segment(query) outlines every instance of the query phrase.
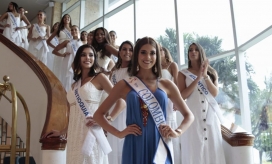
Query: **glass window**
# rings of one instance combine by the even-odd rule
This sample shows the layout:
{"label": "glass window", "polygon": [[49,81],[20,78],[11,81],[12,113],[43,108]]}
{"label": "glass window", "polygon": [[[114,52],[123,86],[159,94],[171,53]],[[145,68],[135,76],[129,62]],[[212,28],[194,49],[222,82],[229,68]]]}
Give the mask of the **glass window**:
{"label": "glass window", "polygon": [[170,52],[175,62],[178,63],[177,51],[176,34],[175,14],[174,5],[174,0],[159,0],[161,1],[155,0],[140,0],[136,1],[136,40],[143,37],[147,36],[151,37],[155,39],[163,46],[167,48]]}
{"label": "glass window", "polygon": [[103,15],[103,2],[102,0],[100,1],[86,0],[85,3],[85,7],[84,11],[85,9],[84,16],[84,26],[85,26],[91,23]]}
{"label": "glass window", "polygon": [[109,12],[123,4],[129,0],[105,0],[105,14]]}
{"label": "glass window", "polygon": [[69,13],[70,17],[71,15],[72,25],[77,25],[79,27],[80,13],[80,6],[77,6],[73,11]]}
{"label": "glass window", "polygon": [[[105,20],[105,27],[108,31],[108,32],[112,31],[112,30],[116,32],[117,36],[116,43],[116,45],[119,45],[124,41],[128,40],[134,43],[134,26],[133,11],[134,5],[130,5],[130,6],[114,15]],[[121,20],[123,21],[120,21]]]}
{"label": "glass window", "polygon": [[80,0],[70,0],[70,1],[66,3],[66,9],[65,10],[72,6],[74,4],[78,1]]}
{"label": "glass window", "polygon": [[[223,51],[230,50],[234,48],[233,34],[231,19],[229,0],[204,0],[206,1],[200,0],[183,0],[178,7],[179,13],[179,21],[180,19],[179,25],[181,29],[184,36],[184,40],[191,40],[187,37],[192,37],[197,38],[201,45],[203,45],[202,41],[205,42],[206,38],[213,38],[215,45],[220,44],[221,52]],[[219,52],[213,52],[209,55],[215,55]],[[190,43],[184,42],[185,46]],[[170,10],[166,10],[167,12]]]}
{"label": "glass window", "polygon": [[[255,137],[254,144],[254,148],[260,153],[255,153],[254,161],[260,161],[261,158],[263,163],[271,163],[272,157],[271,150],[272,152],[272,69],[271,60],[266,60],[269,58],[267,53],[261,53],[265,49],[271,47],[272,40],[272,36],[269,37],[250,48],[246,52],[247,62],[249,70],[248,76],[249,98],[251,116],[252,132]],[[257,156],[260,154],[262,156]]]}
{"label": "glass window", "polygon": [[213,61],[210,62],[210,64],[217,72],[219,77],[218,80],[219,92],[217,96],[215,98],[219,105],[225,118],[230,122],[232,122],[236,124],[237,125],[241,125],[241,114],[238,85],[237,71],[236,64],[236,57],[234,55]]}
{"label": "glass window", "polygon": [[271,14],[272,16],[272,9],[271,11],[272,1],[270,0],[260,0],[256,1],[252,0],[248,1],[249,0],[233,0],[235,19],[236,24],[237,34],[238,45],[244,44],[247,41],[271,25],[272,23]]}

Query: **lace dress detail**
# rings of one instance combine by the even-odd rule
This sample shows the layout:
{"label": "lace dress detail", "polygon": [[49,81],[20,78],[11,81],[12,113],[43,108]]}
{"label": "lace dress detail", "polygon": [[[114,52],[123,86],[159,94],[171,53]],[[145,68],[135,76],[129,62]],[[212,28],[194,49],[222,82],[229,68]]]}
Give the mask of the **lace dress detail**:
{"label": "lace dress detail", "polygon": [[[85,117],[83,113],[76,104],[76,101],[73,90],[70,90],[67,94],[67,98],[70,105],[69,123],[68,130],[67,149],[67,153],[66,158],[67,164],[108,164],[108,160],[107,155],[105,155],[100,147],[97,143],[98,142],[94,143],[93,150],[90,156],[83,155],[81,151],[83,143],[84,143],[85,137],[89,129],[85,124]],[[81,93],[82,99],[85,99],[87,105],[88,111],[92,116],[98,108],[102,93],[102,91],[96,89],[96,87],[90,82],[88,82],[78,89]]]}

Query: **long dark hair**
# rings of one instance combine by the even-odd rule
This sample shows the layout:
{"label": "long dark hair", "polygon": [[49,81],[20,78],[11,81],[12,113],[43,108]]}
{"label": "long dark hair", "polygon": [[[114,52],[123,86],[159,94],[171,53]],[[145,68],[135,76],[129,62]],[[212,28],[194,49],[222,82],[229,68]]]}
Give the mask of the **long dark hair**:
{"label": "long dark hair", "polygon": [[99,66],[97,62],[97,54],[95,50],[92,46],[86,44],[81,46],[77,49],[76,55],[72,64],[73,72],[74,70],[74,75],[73,79],[76,81],[78,81],[81,77],[82,72],[81,69],[81,57],[82,53],[84,50],[84,49],[88,48],[92,49],[92,50],[94,54],[94,61],[93,65],[90,69],[89,73],[88,74],[90,77],[93,76],[97,75],[96,70]]}
{"label": "long dark hair", "polygon": [[[200,66],[202,62],[207,59],[204,49],[200,44],[194,42],[189,46],[187,54],[188,60],[188,68],[192,68],[192,66],[189,56],[190,47],[193,45],[194,45],[198,48],[199,52],[199,59],[198,63]],[[217,77],[217,75],[216,70],[209,65],[208,66],[207,73],[211,78],[214,83]]]}
{"label": "long dark hair", "polygon": [[59,24],[57,32],[57,36],[59,37],[59,35],[60,31],[64,29],[65,28],[64,25],[64,19],[66,15],[68,15],[70,18],[70,24],[69,22],[70,29],[72,27],[72,23],[71,16],[68,14],[65,14],[62,18]]}
{"label": "long dark hair", "polygon": [[[14,2],[10,2],[9,5],[10,3],[14,6],[13,7],[16,11],[17,13],[19,9],[19,8],[18,4]],[[9,8],[8,6],[7,12],[12,12]]]}
{"label": "long dark hair", "polygon": [[138,65],[138,60],[139,52],[143,45],[149,44],[155,48],[156,50],[156,62],[154,66],[152,67],[152,71],[157,78],[161,78],[162,75],[161,70],[161,57],[159,44],[152,38],[150,37],[145,37],[138,40],[137,40],[136,44],[134,48],[132,59],[132,64],[130,72],[130,76],[136,76],[138,72],[137,68],[139,64]]}
{"label": "long dark hair", "polygon": [[[96,29],[95,30],[93,34],[93,39],[92,44],[95,49],[97,52],[102,51],[101,56],[102,60],[106,55],[106,51],[105,46],[106,44],[110,44],[111,46],[111,39],[107,30],[103,27],[100,27]],[[98,30],[102,30],[104,32],[105,38],[104,42],[103,43],[99,43],[96,41],[96,37],[95,39]]]}
{"label": "long dark hair", "polygon": [[[133,51],[134,47],[133,43],[127,40],[128,41],[125,41],[120,45],[118,53],[118,60],[115,66],[116,69],[119,69],[121,66],[122,62],[122,58],[120,57],[120,53],[122,49],[124,44],[129,44],[132,48],[132,53],[134,50]],[[129,73],[131,69],[132,61],[132,59],[129,63],[127,72]]]}

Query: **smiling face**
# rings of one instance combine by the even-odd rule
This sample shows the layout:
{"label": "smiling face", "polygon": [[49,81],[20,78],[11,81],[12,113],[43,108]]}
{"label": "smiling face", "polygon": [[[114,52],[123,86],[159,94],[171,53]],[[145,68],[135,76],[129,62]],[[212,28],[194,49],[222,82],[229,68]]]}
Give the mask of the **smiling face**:
{"label": "smiling face", "polygon": [[84,32],[81,32],[81,39],[82,41],[86,41],[87,39],[87,35],[88,35],[86,31],[82,31]]}
{"label": "smiling face", "polygon": [[92,44],[93,36],[93,32],[90,32],[87,36],[87,42],[90,46]]}
{"label": "smiling face", "polygon": [[150,69],[155,65],[157,57],[156,52],[156,48],[149,44],[146,44],[144,45],[140,48],[138,56],[138,60],[139,68],[146,69]]}
{"label": "smiling face", "polygon": [[114,32],[110,32],[109,34],[113,43],[115,43],[115,41],[117,37],[116,33]]}
{"label": "smiling face", "polygon": [[105,40],[105,34],[103,30],[101,29],[99,29],[96,31],[95,38],[98,44],[99,43],[103,43]]}
{"label": "smiling face", "polygon": [[121,57],[122,61],[131,61],[132,53],[133,53],[133,49],[131,45],[126,43],[122,45],[121,50],[119,53],[120,57]]}
{"label": "smiling face", "polygon": [[79,30],[77,26],[72,26],[71,31],[71,35],[74,37],[78,37],[79,35]]}
{"label": "smiling face", "polygon": [[70,22],[70,16],[69,15],[65,15],[63,18],[63,23],[65,24],[69,24]]}
{"label": "smiling face", "polygon": [[93,50],[90,48],[85,48],[82,52],[80,58],[80,65],[81,69],[88,69],[88,70],[93,66],[95,59]]}
{"label": "smiling face", "polygon": [[38,12],[37,17],[38,21],[43,22],[44,22],[44,21],[46,17],[44,13],[42,12]]}

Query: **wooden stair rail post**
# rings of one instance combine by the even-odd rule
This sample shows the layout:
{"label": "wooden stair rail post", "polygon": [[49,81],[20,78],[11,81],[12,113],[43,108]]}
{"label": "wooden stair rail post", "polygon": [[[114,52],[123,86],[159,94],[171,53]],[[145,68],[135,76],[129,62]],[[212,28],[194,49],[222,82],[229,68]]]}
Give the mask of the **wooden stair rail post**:
{"label": "wooden stair rail post", "polygon": [[[15,88],[12,83],[8,82],[9,81],[9,77],[4,75],[3,80],[6,82],[3,84],[0,83],[0,99],[1,101],[1,96],[5,97],[11,104],[12,102],[12,131],[11,142],[11,146],[8,145],[4,145],[0,147],[0,151],[8,152],[10,151],[11,152],[10,159],[10,164],[14,164],[15,162],[15,158],[17,150],[18,151],[22,152],[26,152],[26,156],[25,161],[26,164],[29,164],[30,143],[30,119],[28,109],[26,104],[23,98],[15,89]],[[20,150],[21,149],[16,149],[16,142],[17,122],[17,97],[18,97],[23,105],[26,116],[27,125],[26,142],[26,149]],[[10,100],[5,94],[5,93],[7,90],[12,92],[11,93],[12,98]]]}

